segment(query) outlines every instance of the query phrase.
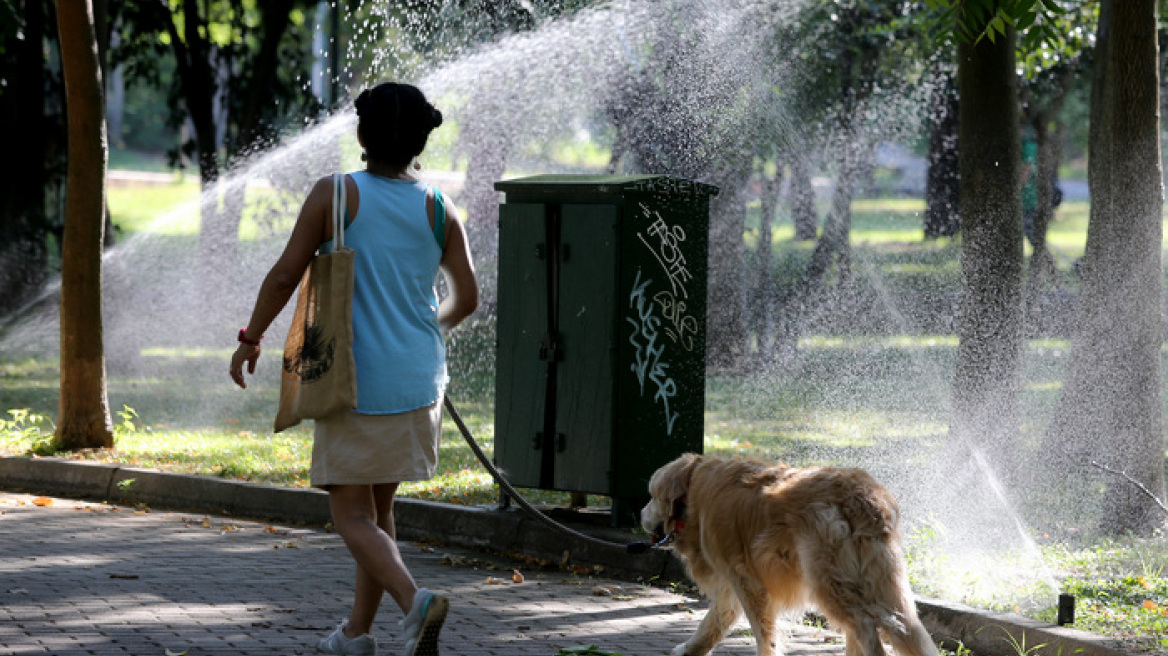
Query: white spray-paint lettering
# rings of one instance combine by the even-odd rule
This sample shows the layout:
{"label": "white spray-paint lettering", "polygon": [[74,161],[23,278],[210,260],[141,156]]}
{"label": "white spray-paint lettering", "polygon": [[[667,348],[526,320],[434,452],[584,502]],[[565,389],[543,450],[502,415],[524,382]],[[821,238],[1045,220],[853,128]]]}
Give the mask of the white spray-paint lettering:
{"label": "white spray-paint lettering", "polygon": [[669,364],[663,360],[665,347],[657,341],[662,318],[653,315],[654,303],[647,297],[646,290],[653,281],[649,278],[642,282],[641,271],[638,269],[629,300],[629,306],[634,313],[625,320],[634,328],[628,340],[634,348],[634,362],[629,366],[637,377],[642,395],[645,393],[646,378],[655,386],[654,401],[662,404],[666,420],[667,435],[671,435],[674,423],[679,413],[670,410],[670,401],[677,393],[677,384],[668,374]]}
{"label": "white spray-paint lettering", "polygon": [[686,240],[686,234],[683,227],[679,225],[669,226],[659,213],[641,203],[642,214],[654,219],[647,230],[649,235],[657,238],[655,244],[650,242],[643,233],[638,233],[638,237],[660,263],[668,278],[674,294],[688,299],[688,292],[686,285],[693,277],[688,269],[686,259],[679,245]]}
{"label": "white spray-paint lettering", "polygon": [[654,300],[660,308],[665,321],[665,330],[668,336],[688,351],[692,351],[698,331],[698,325],[696,319],[687,313],[687,306],[685,301],[679,301],[671,292],[663,290],[654,295]]}

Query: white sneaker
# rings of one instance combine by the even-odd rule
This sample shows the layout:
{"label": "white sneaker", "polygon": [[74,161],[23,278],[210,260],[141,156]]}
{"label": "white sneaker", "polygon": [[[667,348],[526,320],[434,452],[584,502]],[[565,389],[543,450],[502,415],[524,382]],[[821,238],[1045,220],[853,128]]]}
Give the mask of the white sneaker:
{"label": "white sneaker", "polygon": [[400,623],[405,641],[405,656],[438,656],[438,637],[449,608],[448,598],[421,587],[416,593],[411,611]]}
{"label": "white sneaker", "polygon": [[372,635],[366,634],[353,638],[347,638],[344,634],[344,630],[347,624],[347,620],[342,622],[331,634],[318,643],[317,648],[321,652],[338,656],[376,656],[377,647],[376,641]]}

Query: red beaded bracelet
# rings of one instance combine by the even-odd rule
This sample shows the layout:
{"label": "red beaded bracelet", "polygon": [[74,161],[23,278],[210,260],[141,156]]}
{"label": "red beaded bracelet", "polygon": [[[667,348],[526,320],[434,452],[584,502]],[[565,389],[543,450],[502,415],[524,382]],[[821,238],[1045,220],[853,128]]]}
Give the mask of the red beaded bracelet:
{"label": "red beaded bracelet", "polygon": [[251,346],[259,346],[263,338],[262,334],[258,339],[254,340],[249,339],[246,335],[246,327],[240,329],[239,333],[237,338],[239,342]]}

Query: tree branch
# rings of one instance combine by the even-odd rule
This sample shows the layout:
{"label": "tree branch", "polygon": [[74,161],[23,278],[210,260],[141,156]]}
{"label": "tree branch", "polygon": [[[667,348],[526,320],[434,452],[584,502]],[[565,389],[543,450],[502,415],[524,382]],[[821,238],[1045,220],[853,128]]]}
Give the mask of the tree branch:
{"label": "tree branch", "polygon": [[1090,461],[1091,465],[1105,471],[1122,477],[1135,486],[1155,502],[1161,510],[1168,514],[1168,507],[1158,498],[1144,485],[1130,476],[1126,472],[1120,471],[1094,461]]}

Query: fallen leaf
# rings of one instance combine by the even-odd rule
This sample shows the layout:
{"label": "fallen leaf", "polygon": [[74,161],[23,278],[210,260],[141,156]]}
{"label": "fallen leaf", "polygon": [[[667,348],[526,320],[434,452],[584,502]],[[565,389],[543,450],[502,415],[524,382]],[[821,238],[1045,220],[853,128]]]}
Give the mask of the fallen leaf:
{"label": "fallen leaf", "polygon": [[519,584],[524,583],[525,579],[524,575],[517,570],[513,570],[513,574],[512,579],[514,583]]}
{"label": "fallen leaf", "polygon": [[595,596],[613,596],[613,588],[606,586],[599,585],[601,586],[595,586],[592,590],[592,594]]}
{"label": "fallen leaf", "polygon": [[176,652],[166,648],[165,653],[166,656],[186,656],[188,652],[186,649],[180,652]]}
{"label": "fallen leaf", "polygon": [[486,584],[497,585],[501,584],[505,584],[505,581],[502,579],[491,577],[487,577],[485,581]]}
{"label": "fallen leaf", "polygon": [[53,505],[53,500],[50,498],[41,496],[43,497],[38,497],[33,500],[33,504],[37,506],[44,507]]}

